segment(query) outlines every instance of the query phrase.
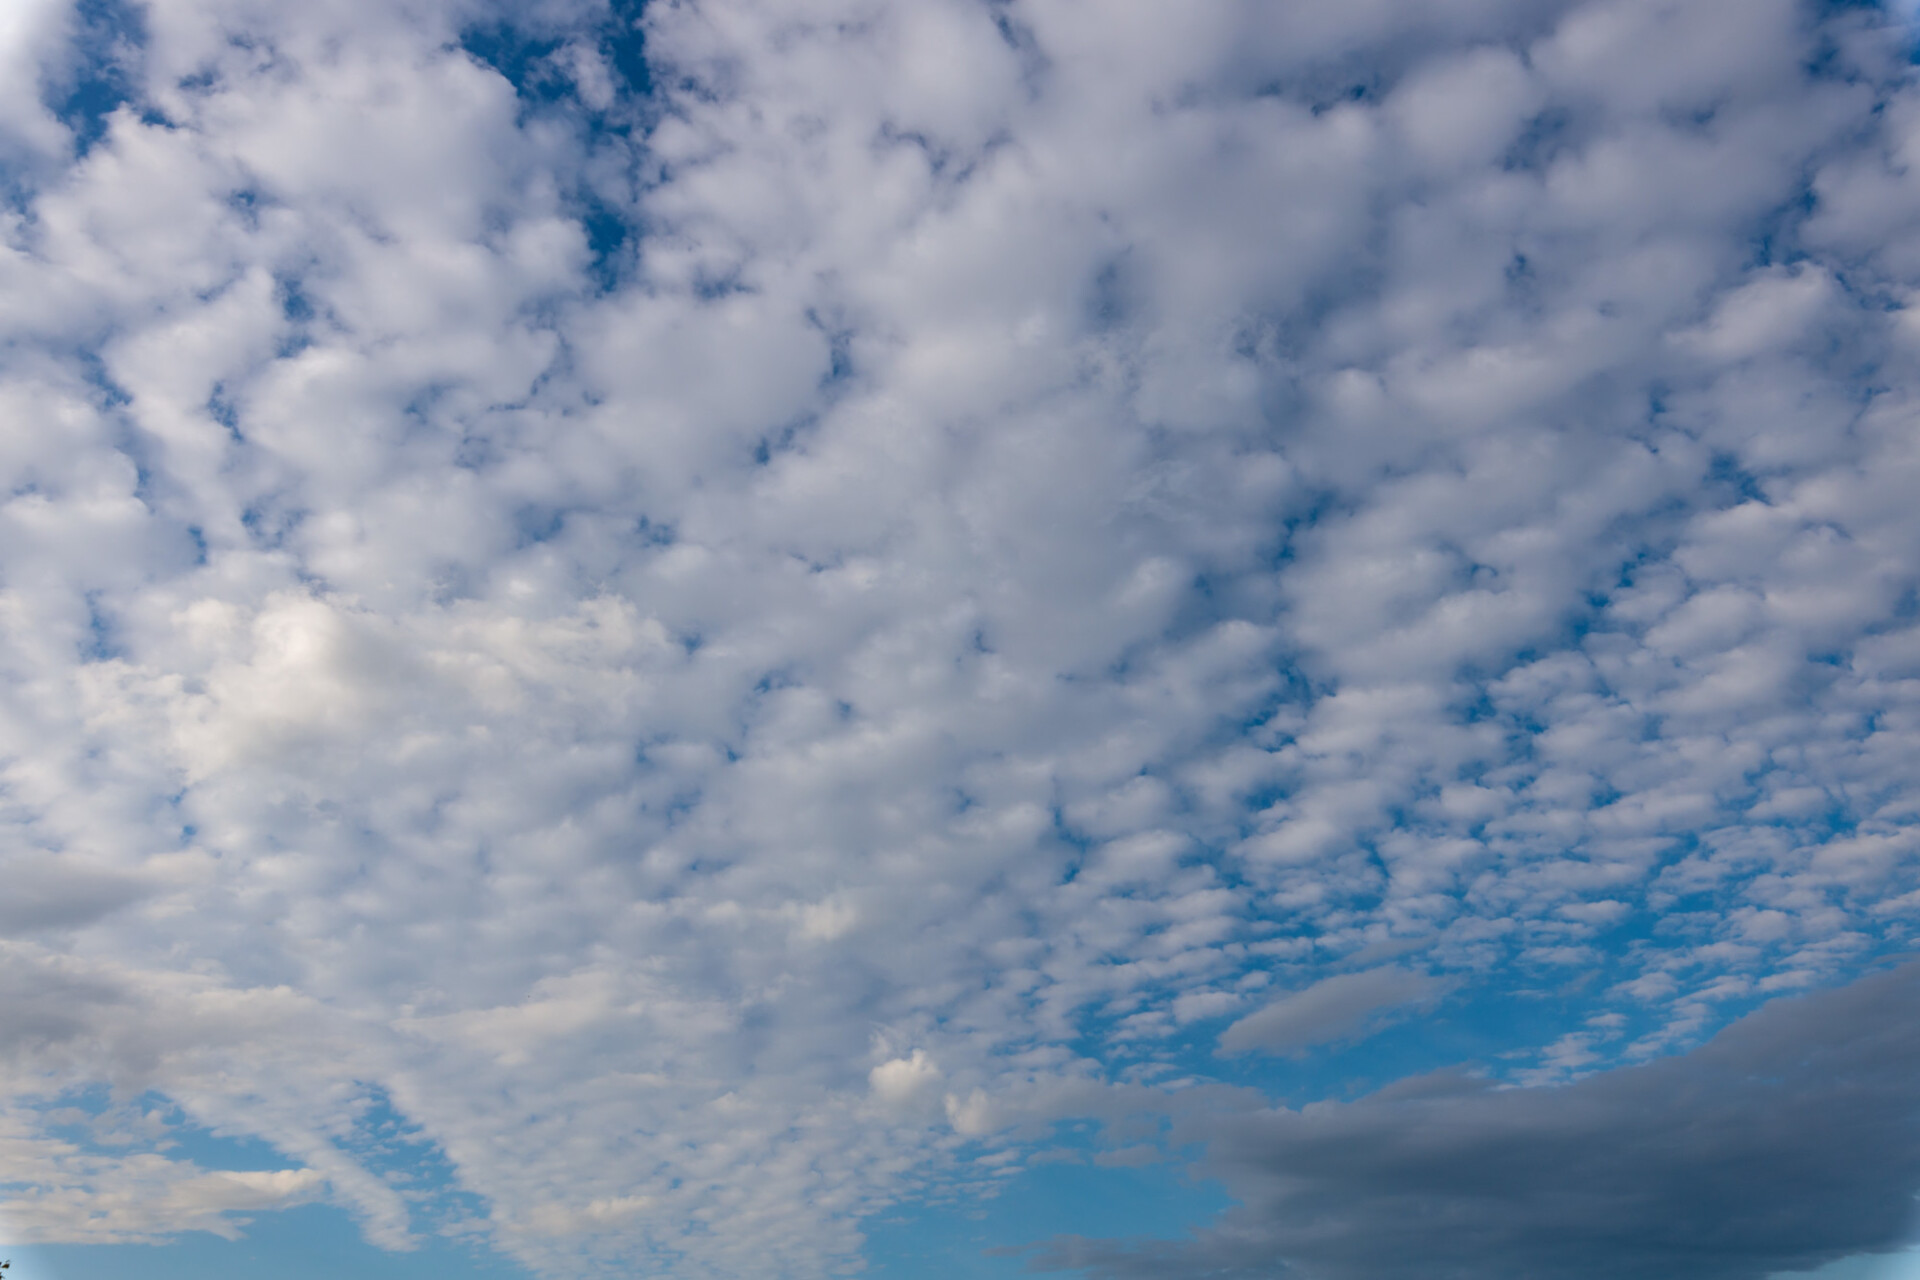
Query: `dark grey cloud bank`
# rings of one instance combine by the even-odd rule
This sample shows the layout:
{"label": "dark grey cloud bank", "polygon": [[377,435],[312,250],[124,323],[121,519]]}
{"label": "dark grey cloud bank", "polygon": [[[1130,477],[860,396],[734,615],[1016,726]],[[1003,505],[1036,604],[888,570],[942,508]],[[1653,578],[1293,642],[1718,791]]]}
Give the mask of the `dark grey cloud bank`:
{"label": "dark grey cloud bank", "polygon": [[1078,1240],[1057,1241],[1035,1260],[1042,1269],[1079,1268],[1118,1280],[1297,1276],[1328,1280],[1749,1280],[1901,1245],[1915,1226],[1915,1192],[1920,1189],[1920,963],[1910,962],[1838,990],[1776,1001],[1733,1025],[1693,1053],[1595,1075],[1557,1088],[1505,1089],[1455,1073],[1410,1079],[1349,1105],[1332,1103],[1194,1122],[1182,1136],[1208,1144],[1201,1172],[1221,1180],[1242,1203],[1187,1242],[1126,1245]]}

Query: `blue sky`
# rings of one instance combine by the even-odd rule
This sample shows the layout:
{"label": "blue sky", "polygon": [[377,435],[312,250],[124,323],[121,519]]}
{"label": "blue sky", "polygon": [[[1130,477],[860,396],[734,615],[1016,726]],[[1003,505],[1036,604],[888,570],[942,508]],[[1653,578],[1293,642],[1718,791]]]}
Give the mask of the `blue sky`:
{"label": "blue sky", "polygon": [[1913,1280],[1920,1168],[1920,787],[1920,104],[1909,6],[1781,0],[1190,0],[323,1],[0,0],[0,1249],[18,1280],[225,1276],[997,1280],[1002,1277],[1629,1280]]}

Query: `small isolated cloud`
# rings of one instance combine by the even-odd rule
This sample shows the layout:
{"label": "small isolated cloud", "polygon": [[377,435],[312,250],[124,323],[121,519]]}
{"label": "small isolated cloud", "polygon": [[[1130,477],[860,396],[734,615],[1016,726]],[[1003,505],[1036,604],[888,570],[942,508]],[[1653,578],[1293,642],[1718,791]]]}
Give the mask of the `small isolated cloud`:
{"label": "small isolated cloud", "polygon": [[1380,1027],[1406,1013],[1409,1006],[1431,1002],[1445,989],[1430,976],[1398,965],[1334,975],[1278,999],[1230,1025],[1219,1037],[1219,1047],[1230,1054],[1257,1050],[1277,1054],[1295,1053],[1312,1047],[1346,1039]]}

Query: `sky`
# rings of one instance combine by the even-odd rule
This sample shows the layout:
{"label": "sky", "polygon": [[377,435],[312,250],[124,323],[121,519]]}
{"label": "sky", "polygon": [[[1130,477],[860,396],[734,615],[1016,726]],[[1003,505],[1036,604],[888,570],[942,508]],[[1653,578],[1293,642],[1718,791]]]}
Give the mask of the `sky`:
{"label": "sky", "polygon": [[1920,95],[1915,4],[1757,0],[0,0],[0,1249],[13,1279],[872,1280],[1920,1280],[1920,820]]}

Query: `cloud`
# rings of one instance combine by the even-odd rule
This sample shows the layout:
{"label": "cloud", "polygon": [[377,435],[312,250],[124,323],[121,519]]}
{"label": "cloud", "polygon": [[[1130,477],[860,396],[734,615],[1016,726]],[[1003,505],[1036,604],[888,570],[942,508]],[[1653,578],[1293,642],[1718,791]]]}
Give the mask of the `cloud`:
{"label": "cloud", "polygon": [[[12,164],[0,232],[0,975],[8,1114],[40,1141],[88,1089],[167,1097],[188,1124],[265,1141],[389,1246],[466,1219],[541,1275],[827,1276],[858,1256],[861,1219],[929,1188],[974,1190],[975,1144],[1012,1152],[1061,1119],[1163,1114],[1206,1074],[1280,1069],[1206,1049],[1312,1055],[1449,988],[1503,1007],[1554,993],[1552,1024],[1515,1018],[1496,1064],[1515,1081],[1596,1071],[1688,1048],[1770,992],[1828,987],[1913,944],[1919,524],[1915,518],[1916,97],[1902,32],[1871,7],[1636,0],[1130,4],[708,0],[629,6],[162,0],[85,32],[58,6],[8,10],[0,107]],[[415,1199],[364,1123],[389,1106],[447,1161],[448,1194]],[[48,102],[83,71],[106,87],[71,129]],[[124,1204],[111,1161],[60,1185]]]}
{"label": "cloud", "polygon": [[200,1170],[188,1162],[170,1161],[152,1154],[122,1154],[86,1159],[69,1150],[43,1151],[24,1142],[1,1139],[10,1176],[29,1175],[41,1184],[9,1199],[9,1235],[20,1243],[158,1243],[187,1230],[206,1231],[230,1240],[242,1238],[250,1219],[240,1214],[288,1209],[318,1199],[324,1191],[322,1176],[310,1168],[263,1171]]}
{"label": "cloud", "polygon": [[1395,966],[1357,972],[1333,975],[1274,1001],[1229,1025],[1220,1035],[1219,1046],[1230,1054],[1258,1050],[1274,1053],[1290,1053],[1352,1036],[1372,1024],[1378,1026],[1394,1010],[1438,996],[1440,987],[1426,975]]}
{"label": "cloud", "polygon": [[939,1084],[941,1073],[937,1065],[928,1058],[924,1050],[915,1050],[910,1057],[890,1059],[869,1071],[869,1081],[876,1096],[886,1103],[897,1106],[909,1104]]}
{"label": "cloud", "polygon": [[1487,1080],[1449,1073],[1407,1079],[1356,1102],[1199,1120],[1182,1136],[1206,1141],[1205,1175],[1219,1178],[1241,1204],[1186,1242],[1121,1245],[1060,1241],[1035,1260],[1041,1269],[1085,1269],[1096,1277],[1304,1275],[1336,1280],[1523,1275],[1551,1280],[1688,1275],[1710,1280],[1756,1278],[1901,1246],[1913,1227],[1913,1189],[1920,1184],[1919,1038],[1912,1015],[1920,1004],[1920,965],[1909,963],[1835,991],[1774,1001],[1686,1055],[1608,1071],[1557,1088],[1499,1089]]}
{"label": "cloud", "polygon": [[9,891],[0,905],[0,935],[15,935],[36,930],[69,928],[93,922],[150,894],[153,886],[123,875],[90,869],[79,859],[44,856],[16,858],[4,866]]}
{"label": "cloud", "polygon": [[56,49],[68,16],[55,0],[8,0],[0,6],[0,66],[4,71],[6,89],[0,91],[0,145],[10,165],[38,167],[50,154],[65,150],[64,130],[39,99],[44,82],[58,78],[47,73],[46,56]]}

